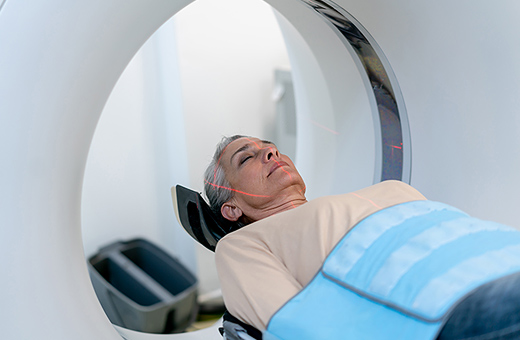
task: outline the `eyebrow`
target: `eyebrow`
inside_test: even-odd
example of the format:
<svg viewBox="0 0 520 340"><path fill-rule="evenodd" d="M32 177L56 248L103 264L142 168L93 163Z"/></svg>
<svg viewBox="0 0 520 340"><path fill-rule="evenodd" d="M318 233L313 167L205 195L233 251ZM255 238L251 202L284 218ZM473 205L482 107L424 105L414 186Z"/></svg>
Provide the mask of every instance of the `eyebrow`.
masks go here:
<svg viewBox="0 0 520 340"><path fill-rule="evenodd" d="M251 142L244 145L234 152L230 159L230 163L232 163L234 157L241 152L245 151L251 148L252 146L252 144L254 144L260 149L261 149L256 142L250 141ZM263 144L275 145L271 142L266 140L262 140L260 142Z"/></svg>

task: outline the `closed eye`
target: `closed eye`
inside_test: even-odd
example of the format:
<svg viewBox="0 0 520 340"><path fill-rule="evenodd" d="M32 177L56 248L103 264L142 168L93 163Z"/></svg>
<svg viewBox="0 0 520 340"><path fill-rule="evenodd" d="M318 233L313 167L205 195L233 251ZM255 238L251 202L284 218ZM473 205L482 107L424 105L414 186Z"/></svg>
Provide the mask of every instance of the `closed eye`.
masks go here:
<svg viewBox="0 0 520 340"><path fill-rule="evenodd" d="M247 156L241 160L240 164L244 164L248 159L252 158L252 156Z"/></svg>

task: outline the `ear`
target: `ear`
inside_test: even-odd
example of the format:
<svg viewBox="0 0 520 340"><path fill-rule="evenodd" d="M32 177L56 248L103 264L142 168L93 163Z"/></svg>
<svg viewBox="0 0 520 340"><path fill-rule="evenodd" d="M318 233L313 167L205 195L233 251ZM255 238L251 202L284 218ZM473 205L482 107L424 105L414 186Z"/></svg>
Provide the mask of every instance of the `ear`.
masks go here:
<svg viewBox="0 0 520 340"><path fill-rule="evenodd" d="M241 217L243 213L241 209L232 203L231 202L227 202L222 205L221 210L222 216L226 219L232 221L236 221Z"/></svg>

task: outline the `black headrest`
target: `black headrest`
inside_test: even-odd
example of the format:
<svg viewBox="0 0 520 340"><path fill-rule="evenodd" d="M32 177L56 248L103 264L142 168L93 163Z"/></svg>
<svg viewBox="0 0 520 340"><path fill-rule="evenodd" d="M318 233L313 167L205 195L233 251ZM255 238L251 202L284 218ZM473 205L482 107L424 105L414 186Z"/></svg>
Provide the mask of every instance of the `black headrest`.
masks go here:
<svg viewBox="0 0 520 340"><path fill-rule="evenodd" d="M215 214L208 205L199 193L177 184L175 187L172 187L172 195L174 203L174 207L178 218L184 229L198 242L213 252L218 241L227 234L238 229L237 224L227 220Z"/></svg>

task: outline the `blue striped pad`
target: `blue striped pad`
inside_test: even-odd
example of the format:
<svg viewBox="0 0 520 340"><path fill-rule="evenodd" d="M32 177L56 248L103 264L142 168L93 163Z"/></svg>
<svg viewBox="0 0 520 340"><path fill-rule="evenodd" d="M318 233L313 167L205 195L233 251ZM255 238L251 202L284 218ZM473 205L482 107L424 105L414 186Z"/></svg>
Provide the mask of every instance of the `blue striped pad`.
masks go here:
<svg viewBox="0 0 520 340"><path fill-rule="evenodd" d="M420 322L393 309L365 298L324 277L322 273L318 274L311 283L271 318L267 329L263 334L263 340L303 340L342 339L365 340L414 340L433 339L441 326L441 322L435 323Z"/></svg>
<svg viewBox="0 0 520 340"><path fill-rule="evenodd" d="M431 322L439 321L450 309L453 304L473 289L484 283L520 270L520 232L513 228L499 224L472 218L459 210L441 203L428 201L416 201L399 205L379 211L362 221L342 239L324 263L322 270L325 277L366 298L391 307L411 316Z"/></svg>
<svg viewBox="0 0 520 340"><path fill-rule="evenodd" d="M507 226L475 219L460 211L444 204L428 201L416 201L402 204L379 211L363 220L344 237L333 250L316 276L308 285L273 315L263 336L265 340L346 339L366 340L379 339L424 340L435 339L452 308L475 288L487 282L520 271L520 232Z"/></svg>

